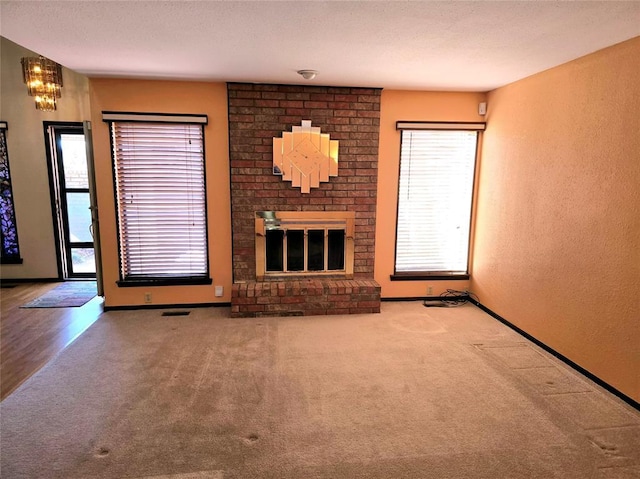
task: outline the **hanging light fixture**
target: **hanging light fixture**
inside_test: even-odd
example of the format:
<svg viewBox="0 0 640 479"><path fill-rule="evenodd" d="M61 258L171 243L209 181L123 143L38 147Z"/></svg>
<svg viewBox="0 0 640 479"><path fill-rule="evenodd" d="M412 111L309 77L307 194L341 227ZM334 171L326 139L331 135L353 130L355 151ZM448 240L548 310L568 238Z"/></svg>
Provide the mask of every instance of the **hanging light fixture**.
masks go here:
<svg viewBox="0 0 640 479"><path fill-rule="evenodd" d="M21 59L23 74L23 81L27 86L29 95L35 97L35 105L36 109L44 111L56 111L56 99L61 97L61 87L63 86L62 75L62 67L57 63L42 56L38 57L24 57Z"/></svg>

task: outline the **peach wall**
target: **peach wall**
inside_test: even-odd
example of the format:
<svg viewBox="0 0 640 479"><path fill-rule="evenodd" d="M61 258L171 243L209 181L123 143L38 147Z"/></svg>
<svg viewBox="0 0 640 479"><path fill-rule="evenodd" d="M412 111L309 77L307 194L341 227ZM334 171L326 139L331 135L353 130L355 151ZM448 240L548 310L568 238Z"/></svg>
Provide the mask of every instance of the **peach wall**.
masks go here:
<svg viewBox="0 0 640 479"><path fill-rule="evenodd" d="M640 136L640 38L636 38L490 92L482 156L471 287L479 296L483 304L636 401L640 400Z"/></svg>
<svg viewBox="0 0 640 479"><path fill-rule="evenodd" d="M231 234L228 147L227 99L226 84L213 83L154 81L107 79L90 79L90 89L95 163L100 220L104 277L105 303L106 307L142 305L145 293L152 293L153 304L175 304L229 302L231 297ZM115 283L119 279L115 203L108 125L102 121L101 111L208 114L209 123L205 127L205 143L210 272L213 280L213 285L179 286L133 287L120 288ZM214 288L217 284L224 287L224 296L219 298L214 297Z"/></svg>
<svg viewBox="0 0 640 479"><path fill-rule="evenodd" d="M394 271L396 218L399 171L400 132L395 129L396 121L484 121L483 117L478 115L478 103L485 101L486 95L481 93L429 92L383 90L381 100L378 172L379 176L378 185L375 254L375 279L382 286L382 298L423 297L427 295L427 288L431 286L433 295L437 295L449 288L463 290L469 286L469 280L446 281L442 280L428 281L389 281Z"/></svg>

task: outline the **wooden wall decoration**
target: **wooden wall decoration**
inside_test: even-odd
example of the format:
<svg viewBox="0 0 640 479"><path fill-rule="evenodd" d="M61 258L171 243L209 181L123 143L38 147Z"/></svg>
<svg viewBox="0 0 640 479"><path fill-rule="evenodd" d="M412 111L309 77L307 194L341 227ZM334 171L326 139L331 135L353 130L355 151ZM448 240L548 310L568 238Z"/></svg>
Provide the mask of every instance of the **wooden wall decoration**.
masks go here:
<svg viewBox="0 0 640 479"><path fill-rule="evenodd" d="M329 134L322 134L320 127L311 127L311 120L302 120L301 126L293 126L291 132L283 132L282 138L273 138L273 174L281 175L283 180L292 182L292 187L300 187L302 193L309 193L311 188L319 188L320 181L329 182L329 177L338 175L338 141L330 139Z"/></svg>

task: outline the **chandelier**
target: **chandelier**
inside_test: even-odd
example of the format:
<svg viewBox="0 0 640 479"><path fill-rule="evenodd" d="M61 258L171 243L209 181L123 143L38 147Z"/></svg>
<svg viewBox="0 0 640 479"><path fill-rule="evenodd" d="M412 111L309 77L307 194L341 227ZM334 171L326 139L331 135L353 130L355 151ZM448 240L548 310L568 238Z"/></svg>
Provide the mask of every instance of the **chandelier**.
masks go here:
<svg viewBox="0 0 640 479"><path fill-rule="evenodd" d="M63 86L61 65L40 55L39 57L24 57L21 59L23 74L23 80L27 87L29 95L35 97L35 105L36 109L44 111L56 111L56 99L61 97L61 87Z"/></svg>

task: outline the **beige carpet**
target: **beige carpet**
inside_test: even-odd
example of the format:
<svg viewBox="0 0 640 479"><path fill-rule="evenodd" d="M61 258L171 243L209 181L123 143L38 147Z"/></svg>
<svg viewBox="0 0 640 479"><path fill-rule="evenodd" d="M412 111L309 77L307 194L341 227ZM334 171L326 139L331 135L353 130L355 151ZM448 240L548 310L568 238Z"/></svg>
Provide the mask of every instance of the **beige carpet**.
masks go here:
<svg viewBox="0 0 640 479"><path fill-rule="evenodd" d="M227 319L228 309L194 309L188 317L162 317L160 311L106 313L72 345L1 404L1 477L6 478L141 478L170 479L293 478L640 478L640 414L582 377L473 306L427 309L416 303L383 303L383 314L373 315L247 319Z"/></svg>

